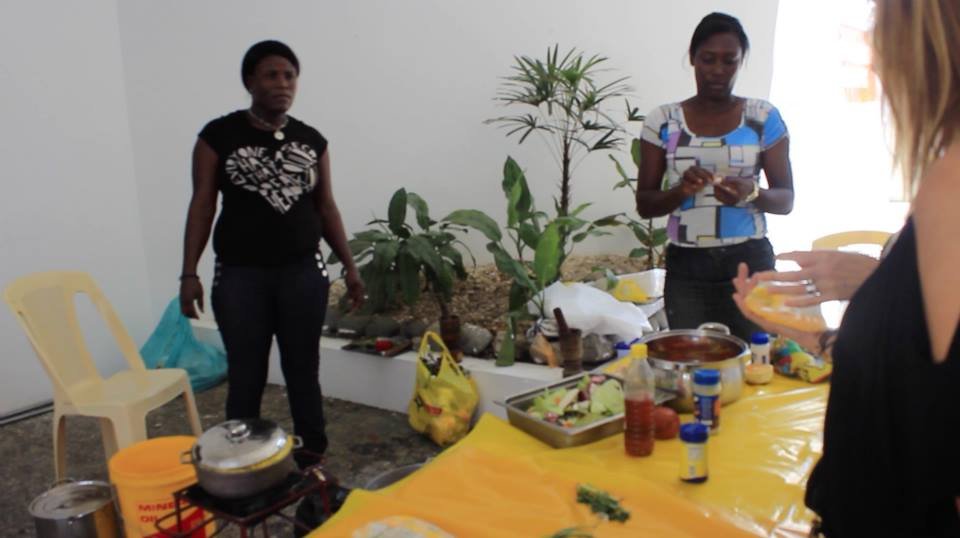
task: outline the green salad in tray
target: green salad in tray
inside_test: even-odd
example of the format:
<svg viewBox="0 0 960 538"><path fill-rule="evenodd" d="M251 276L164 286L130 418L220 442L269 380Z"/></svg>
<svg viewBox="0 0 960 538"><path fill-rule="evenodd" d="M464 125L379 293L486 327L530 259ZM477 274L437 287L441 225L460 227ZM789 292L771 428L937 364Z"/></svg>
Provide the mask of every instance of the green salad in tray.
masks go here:
<svg viewBox="0 0 960 538"><path fill-rule="evenodd" d="M584 375L574 388L566 388L548 389L535 398L526 412L534 417L563 427L574 428L586 425L624 412L624 395L621 384L618 380L599 375Z"/></svg>

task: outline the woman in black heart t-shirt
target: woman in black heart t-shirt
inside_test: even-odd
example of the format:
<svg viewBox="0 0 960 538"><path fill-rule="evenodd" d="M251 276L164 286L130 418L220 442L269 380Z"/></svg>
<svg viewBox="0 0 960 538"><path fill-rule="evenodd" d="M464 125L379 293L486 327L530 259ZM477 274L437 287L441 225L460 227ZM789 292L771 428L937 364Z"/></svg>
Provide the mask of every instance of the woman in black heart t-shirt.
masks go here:
<svg viewBox="0 0 960 538"><path fill-rule="evenodd" d="M242 80L252 98L250 109L237 111L209 122L200 133L193 152L193 193L187 218L180 292L181 309L185 316L197 318L196 305L203 309L203 291L196 267L209 237L216 209L218 190L222 195L222 208L214 231L213 246L217 259L211 294L213 310L227 352L229 385L226 408L227 419L259 417L272 339L276 337L295 430L309 450L323 454L327 445L319 379L319 340L327 303L329 280L319 245L324 238L344 265L347 288L355 308L364 300L363 286L349 250L341 218L332 194L327 142L317 130L287 115L297 89L299 61L291 49L278 41L263 41L249 48L242 62Z"/></svg>

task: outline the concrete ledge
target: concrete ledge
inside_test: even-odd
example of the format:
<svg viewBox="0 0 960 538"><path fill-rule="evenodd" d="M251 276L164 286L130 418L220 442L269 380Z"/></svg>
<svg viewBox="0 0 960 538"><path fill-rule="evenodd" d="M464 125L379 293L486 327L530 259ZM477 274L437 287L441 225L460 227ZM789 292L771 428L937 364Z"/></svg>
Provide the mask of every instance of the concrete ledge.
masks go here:
<svg viewBox="0 0 960 538"><path fill-rule="evenodd" d="M408 352L389 358L341 349L349 340L323 337L321 341L320 381L324 395L370 406L405 413L412 394L415 376L416 352ZM563 370L529 363L518 363L509 367L497 367L492 360L465 357L462 364L469 370L476 381L480 394L478 414L487 412L506 418L504 409L494 403L515 394L560 380ZM216 325L212 320L193 320L194 331L198 339L218 346L222 345ZM268 382L284 385L275 343L271 349Z"/></svg>

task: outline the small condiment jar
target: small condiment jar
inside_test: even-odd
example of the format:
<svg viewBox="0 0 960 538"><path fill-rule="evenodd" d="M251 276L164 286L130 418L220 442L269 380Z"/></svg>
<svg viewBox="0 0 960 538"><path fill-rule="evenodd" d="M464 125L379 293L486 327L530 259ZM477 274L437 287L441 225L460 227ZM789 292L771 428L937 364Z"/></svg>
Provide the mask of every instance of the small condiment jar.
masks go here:
<svg viewBox="0 0 960 538"><path fill-rule="evenodd" d="M720 410L721 406L720 397L721 390L720 371L712 369L699 369L694 372L693 383L694 417L697 422L709 428L710 434L715 434L719 428Z"/></svg>
<svg viewBox="0 0 960 538"><path fill-rule="evenodd" d="M770 354L771 352L771 347L769 335L767 333L758 331L753 333L751 337L751 343L750 347L752 356L751 360L752 364L771 364Z"/></svg>
<svg viewBox="0 0 960 538"><path fill-rule="evenodd" d="M690 483L703 483L708 479L707 444L709 435L707 426L695 422L681 425L679 436L683 444L680 459L679 477L682 481Z"/></svg>

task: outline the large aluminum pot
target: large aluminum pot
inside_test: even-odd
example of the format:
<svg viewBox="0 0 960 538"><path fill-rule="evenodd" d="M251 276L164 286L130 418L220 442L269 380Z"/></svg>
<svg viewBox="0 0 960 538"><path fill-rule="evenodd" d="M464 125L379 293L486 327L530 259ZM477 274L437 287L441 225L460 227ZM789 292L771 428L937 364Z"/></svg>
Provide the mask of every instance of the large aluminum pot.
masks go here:
<svg viewBox="0 0 960 538"><path fill-rule="evenodd" d="M641 341L648 345L648 355L656 376L658 387L675 392L678 396L667 404L681 412L693 412L693 372L702 368L719 370L721 377L721 404L727 404L737 400L740 396L744 385L744 370L750 359L750 350L746 342L732 335L725 325L717 323L706 323L695 329L668 330L646 336Z"/></svg>
<svg viewBox="0 0 960 538"><path fill-rule="evenodd" d="M112 488L109 484L99 481L81 481L65 480L56 484L51 488L34 499L29 506L29 511L34 520L38 538L117 538L121 536Z"/></svg>
<svg viewBox="0 0 960 538"><path fill-rule="evenodd" d="M204 432L189 451L182 453L182 462L194 464L200 486L213 496L226 499L244 498L258 494L282 482L296 467L292 453L294 449L300 447L302 443L299 437L288 436L275 422L259 419L246 419L226 421Z"/></svg>

